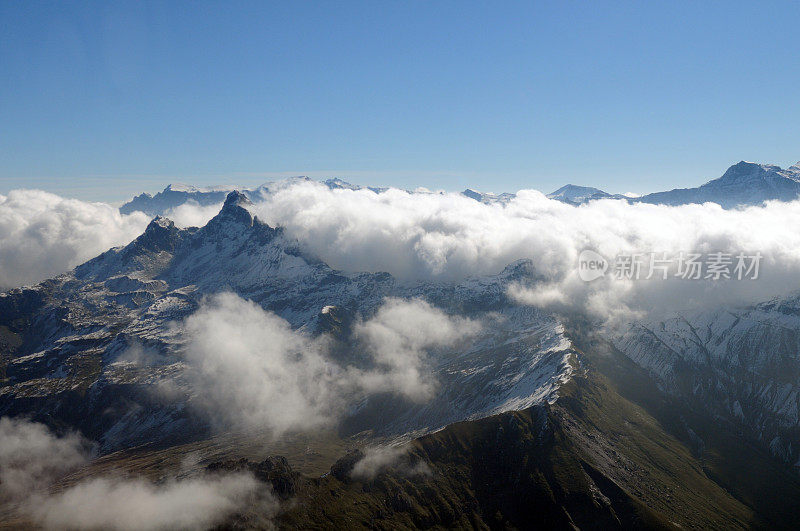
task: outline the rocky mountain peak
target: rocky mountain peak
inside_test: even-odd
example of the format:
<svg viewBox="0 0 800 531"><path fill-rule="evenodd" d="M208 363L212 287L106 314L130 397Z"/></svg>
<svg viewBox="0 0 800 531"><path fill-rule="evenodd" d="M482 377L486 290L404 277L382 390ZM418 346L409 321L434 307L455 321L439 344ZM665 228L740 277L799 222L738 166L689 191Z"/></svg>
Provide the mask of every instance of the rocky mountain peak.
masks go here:
<svg viewBox="0 0 800 531"><path fill-rule="evenodd" d="M568 184L547 195L548 198L572 204L576 204L583 203L589 200L611 197L608 193L593 187L581 186Z"/></svg>
<svg viewBox="0 0 800 531"><path fill-rule="evenodd" d="M229 192L226 198L223 207L223 209L227 207L238 206L244 207L253 205L252 201L249 200L244 194L237 190Z"/></svg>
<svg viewBox="0 0 800 531"><path fill-rule="evenodd" d="M742 161L730 167L719 180L721 183L734 183L762 179L768 174L780 171L780 167L772 165L761 164L745 161Z"/></svg>
<svg viewBox="0 0 800 531"><path fill-rule="evenodd" d="M231 221L249 226L253 225L254 218L248 209L254 204L241 192L234 190L228 194L222 208L217 216L211 222Z"/></svg>
<svg viewBox="0 0 800 531"><path fill-rule="evenodd" d="M144 233L134 241L138 247L153 250L173 250L179 230L175 225L173 221L162 216L156 216L148 225Z"/></svg>
<svg viewBox="0 0 800 531"><path fill-rule="evenodd" d="M174 227L174 222L168 218L159 215L154 217L148 225L146 231L151 231L168 230Z"/></svg>
<svg viewBox="0 0 800 531"><path fill-rule="evenodd" d="M357 190L361 187L352 184L339 178L332 178L323 182L327 187L331 189L336 189Z"/></svg>

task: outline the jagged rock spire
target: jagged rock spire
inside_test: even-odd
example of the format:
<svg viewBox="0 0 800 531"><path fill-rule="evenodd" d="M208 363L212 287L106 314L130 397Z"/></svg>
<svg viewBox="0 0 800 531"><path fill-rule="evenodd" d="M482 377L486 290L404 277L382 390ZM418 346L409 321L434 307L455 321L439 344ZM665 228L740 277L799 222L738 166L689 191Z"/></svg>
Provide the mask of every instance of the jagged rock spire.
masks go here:
<svg viewBox="0 0 800 531"><path fill-rule="evenodd" d="M244 224L249 226L253 224L253 216L248 209L253 204L245 195L238 191L234 190L228 194L221 210L217 216L211 221L232 221Z"/></svg>

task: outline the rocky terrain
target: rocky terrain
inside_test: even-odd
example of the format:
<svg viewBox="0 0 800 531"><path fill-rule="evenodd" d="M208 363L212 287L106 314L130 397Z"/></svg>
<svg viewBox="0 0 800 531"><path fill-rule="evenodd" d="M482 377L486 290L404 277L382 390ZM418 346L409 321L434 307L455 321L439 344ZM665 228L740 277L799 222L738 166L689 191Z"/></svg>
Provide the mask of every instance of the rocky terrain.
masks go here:
<svg viewBox="0 0 800 531"><path fill-rule="evenodd" d="M735 426L764 445L773 455L789 464L797 464L800 448L800 429L798 387L800 380L800 337L800 309L797 294L745 308L733 308L682 315L660 322L637 322L613 340L617 348L654 377L663 391L681 399L685 406L711 414L717 421Z"/></svg>
<svg viewBox="0 0 800 531"><path fill-rule="evenodd" d="M741 161L727 169L723 175L695 188L677 189L647 194L637 197L609 193L597 188L568 184L548 194L548 198L577 206L594 200L609 199L676 206L689 204L716 203L727 209L762 204L766 201L792 201L800 197L800 162L786 169L773 165ZM204 206L220 204L226 195L234 187L198 188L185 185L171 185L155 195L143 193L120 207L120 213L127 214L138 210L152 216L167 214L170 210L188 202ZM253 189L240 189L244 195L254 201L262 199L288 183L308 178L301 177L273 183L268 183ZM461 194L484 203L506 203L515 197L514 193L492 193L466 189ZM361 189L361 187L336 178L324 182L330 189ZM363 187L378 193L387 190L382 188Z"/></svg>
<svg viewBox="0 0 800 531"><path fill-rule="evenodd" d="M177 229L169 219L156 217L142 236L125 247L111 250L61 276L31 288L17 289L0 295L4 378L0 393L0 414L24 415L77 427L108 451L153 441L181 442L207 433L207 424L190 407L196 393L186 382L185 339L180 329L181 321L196 311L204 296L227 291L255 302L311 335L329 334L343 345L338 350L344 358L352 357L347 347L352 322L372 315L387 297L420 298L447 312L483 320L490 324L456 352L444 350L431 357L430 366L440 384L437 395L420 405L380 396L352 411L349 428L396 435L437 429L455 421L481 417L554 399L560 384L568 379L572 368L566 361L572 349L557 318L514 304L506 297L505 286L531 276L528 262L515 263L497 276L472 279L462 283L400 283L387 274L344 274L307 255L279 229L263 224L246 209L248 199L242 194L231 192L219 214L203 228ZM175 387L178 399L163 400L153 390L168 384ZM151 354L145 364L131 361L129 353L135 347Z"/></svg>
<svg viewBox="0 0 800 531"><path fill-rule="evenodd" d="M75 430L94 444L93 461L59 482L58 490L108 471L146 476L157 482L177 476L250 473L274 502L269 510L258 504L229 517L225 526L236 528L454 528L713 528L790 527L796 520L800 482L794 465L798 459L798 297L790 296L747 308L697 312L658 322L636 322L612 336L580 316L550 314L510 299L507 287L540 279L529 260L513 263L497 274L458 281L401 281L386 273L346 273L332 269L277 227L268 226L251 213L248 194L231 191L217 215L204 226L181 229L160 215L131 244L110 250L54 279L0 294L0 417L28 417L59 432ZM423 400L413 399L388 386L352 396L340 419L323 430L290 430L279 437L258 429L223 426L203 407L211 392L198 383L187 324L213 297L226 292L278 318L307 345L324 344L330 355L328 373L370 375L376 366L359 334L392 301L411 301L454 322L464 337L414 349L422 371L434 381ZM18 528L32 523L6 512L4 518ZM237 338L222 337L221 360ZM380 334L390 330L392 323L380 322Z"/></svg>

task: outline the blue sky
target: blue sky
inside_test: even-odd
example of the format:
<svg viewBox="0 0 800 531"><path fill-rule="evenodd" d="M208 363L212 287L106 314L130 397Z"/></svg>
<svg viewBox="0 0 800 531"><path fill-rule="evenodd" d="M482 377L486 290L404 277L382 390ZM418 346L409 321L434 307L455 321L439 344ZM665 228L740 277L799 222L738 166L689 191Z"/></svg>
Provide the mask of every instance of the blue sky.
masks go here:
<svg viewBox="0 0 800 531"><path fill-rule="evenodd" d="M256 184L279 175L338 176L358 183L458 190L468 187L497 192L533 187L548 192L567 182L597 186L612 192L644 192L695 185L718 176L731 164L743 159L788 165L800 159L800 9L797 4L717 2L521 2L50 2L0 1L0 193L19 187L40 188L75 197L117 201L139 191L160 189L169 182Z"/></svg>

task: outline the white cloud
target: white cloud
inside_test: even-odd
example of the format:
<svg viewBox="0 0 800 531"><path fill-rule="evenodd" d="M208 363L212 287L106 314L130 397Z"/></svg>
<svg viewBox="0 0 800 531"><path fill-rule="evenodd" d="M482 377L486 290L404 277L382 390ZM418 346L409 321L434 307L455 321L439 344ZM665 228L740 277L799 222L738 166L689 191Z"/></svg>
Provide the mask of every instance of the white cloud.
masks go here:
<svg viewBox="0 0 800 531"><path fill-rule="evenodd" d="M191 200L174 208L172 208L165 212L164 216L170 219L179 227L202 227L215 216L218 214L222 207L223 203L221 203L204 206L199 205L196 201Z"/></svg>
<svg viewBox="0 0 800 531"><path fill-rule="evenodd" d="M428 350L450 346L476 335L480 328L480 323L461 317L451 317L423 300L417 299L408 301L396 298L388 298L373 318L355 325L355 336L365 344L379 370L359 371L359 377L364 387L371 391L394 391L414 401L423 402L433 397L436 384L431 373L424 365Z"/></svg>
<svg viewBox="0 0 800 531"><path fill-rule="evenodd" d="M72 433L59 437L52 433L45 425L22 419L3 417L0 421L0 501L12 501L21 499L38 489L43 489L62 476L86 463L88 459L87 444L79 435Z"/></svg>
<svg viewBox="0 0 800 531"><path fill-rule="evenodd" d="M432 396L436 383L424 366L428 350L452 345L476 332L479 326L471 320L449 316L421 300L388 299L374 317L356 325L355 334L371 362L368 366L341 366L330 359L328 339L324 337L313 339L301 331L292 330L285 320L231 293L223 293L207 299L195 314L186 319L183 326L188 342L185 356L191 368L197 402L220 427L263 428L277 435L289 430L304 430L333 425L347 406L370 393L394 392L416 401L426 400Z"/></svg>
<svg viewBox="0 0 800 531"><path fill-rule="evenodd" d="M726 211L714 203L674 207L645 204L630 204L621 200L604 200L577 207L550 200L537 191L524 190L506 204L484 204L457 194L409 193L395 189L379 195L368 190L330 190L318 183L304 182L280 190L253 207L259 217L272 225L280 225L333 267L353 271L387 271L402 279L462 279L469 276L497 273L514 260L529 258L544 281L532 291L521 287L513 292L520 300L553 309L590 312L591 316L628 318L656 310L671 310L710 305L750 303L784 293L800 274L800 233L795 228L800 222L800 202L773 202L763 206ZM760 280L720 283L688 281L631 282L604 280L586 284L576 277L577 256L588 247L611 259L621 253L677 252L760 252L764 255Z"/></svg>
<svg viewBox="0 0 800 531"><path fill-rule="evenodd" d="M125 244L143 232L149 220L147 216L139 212L124 216L115 208L106 204L67 199L46 192L34 190L13 190L6 196L0 196L0 289L38 282L64 272L114 246Z"/></svg>
<svg viewBox="0 0 800 531"><path fill-rule="evenodd" d="M287 230L333 267L346 270L387 271L401 278L457 278L499 269L527 252L501 207L488 206L457 194L408 193L400 190L392 190L379 194L366 190L331 190L314 182L304 182L278 191L253 208L260 218L270 224L285 226Z"/></svg>
<svg viewBox="0 0 800 531"><path fill-rule="evenodd" d="M220 524L233 515L258 504L262 514L273 514L278 503L265 485L261 484L250 474L239 473L171 481L158 485L143 479L101 477L87 480L59 492L34 498L28 506L28 511L34 521L48 529L100 529L133 530L204 529Z"/></svg>
<svg viewBox="0 0 800 531"><path fill-rule="evenodd" d="M800 202L773 202L763 206L726 211L714 204L673 207L604 200L577 207L550 200L537 191L524 190L506 204L483 204L458 194L393 191L377 194L368 190L331 189L317 182L298 181L275 187L275 192L253 207L260 218L272 225L285 226L287 233L335 268L351 271L387 271L401 279L462 279L473 275L494 274L517 259L529 258L544 280L538 287L522 286L512 292L521 301L563 311L588 311L592 316L628 318L658 309L665 311L702 306L750 303L784 293L800 273L800 232L794 230L800 220ZM123 244L140 233L148 221L144 215L121 216L111 206L70 200L40 191L14 191L0 198L0 287L36 281L60 273L114 245ZM591 248L610 258L621 253L677 252L681 251L763 253L762 277L756 282L618 282L603 280L585 284L575 277L577 256L584 248ZM202 207L188 202L169 213L182 225L201 225L216 212L217 206Z"/></svg>
<svg viewBox="0 0 800 531"><path fill-rule="evenodd" d="M202 404L217 421L227 423L232 420L241 427L261 426L277 433L295 429L307 429L327 425L331 420L328 412L337 408L339 399L334 372L338 369L326 359L324 341L312 339L291 329L285 320L231 293L224 293L207 300L183 325L190 342L185 355L195 370L195 383Z"/></svg>
<svg viewBox="0 0 800 531"><path fill-rule="evenodd" d="M424 460L413 463L408 459L409 446L384 446L367 448L364 452L364 457L355 463L350 475L354 479L362 481L368 481L375 478L380 473L391 469L396 474L410 477L424 475L429 475L433 472Z"/></svg>
<svg viewBox="0 0 800 531"><path fill-rule="evenodd" d="M89 464L88 443L77 434L55 435L45 425L26 420L3 417L0 421L0 502L8 505L4 510L16 511L40 525L52 529L191 529L206 528L222 522L231 515L257 504L261 514L273 515L278 505L268 486L261 484L249 473L213 474L179 480L171 479L161 484L155 484L145 479L118 475L87 479L53 492L50 487L71 472Z"/></svg>

